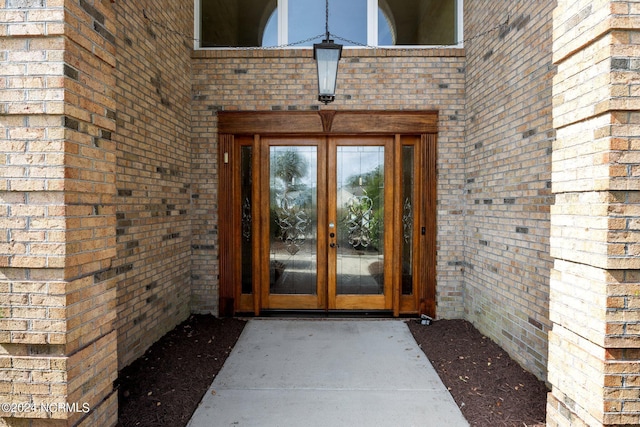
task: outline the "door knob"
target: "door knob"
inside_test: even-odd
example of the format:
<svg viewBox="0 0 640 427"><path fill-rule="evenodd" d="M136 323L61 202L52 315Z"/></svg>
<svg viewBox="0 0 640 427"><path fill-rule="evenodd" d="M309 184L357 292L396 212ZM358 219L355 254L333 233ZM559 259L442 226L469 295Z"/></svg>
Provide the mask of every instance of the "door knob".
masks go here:
<svg viewBox="0 0 640 427"><path fill-rule="evenodd" d="M336 243L332 243L334 242L330 243L330 247L333 248L335 248L337 246Z"/></svg>

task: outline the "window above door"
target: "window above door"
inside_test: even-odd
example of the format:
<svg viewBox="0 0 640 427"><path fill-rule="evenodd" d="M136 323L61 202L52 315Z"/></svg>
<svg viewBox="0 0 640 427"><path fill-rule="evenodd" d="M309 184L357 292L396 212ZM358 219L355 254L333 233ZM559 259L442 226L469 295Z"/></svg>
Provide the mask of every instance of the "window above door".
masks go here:
<svg viewBox="0 0 640 427"><path fill-rule="evenodd" d="M196 48L287 47L309 47L325 38L325 0L195 0L195 22ZM329 31L336 42L348 46L412 47L431 46L455 46L462 42L462 0L329 0Z"/></svg>

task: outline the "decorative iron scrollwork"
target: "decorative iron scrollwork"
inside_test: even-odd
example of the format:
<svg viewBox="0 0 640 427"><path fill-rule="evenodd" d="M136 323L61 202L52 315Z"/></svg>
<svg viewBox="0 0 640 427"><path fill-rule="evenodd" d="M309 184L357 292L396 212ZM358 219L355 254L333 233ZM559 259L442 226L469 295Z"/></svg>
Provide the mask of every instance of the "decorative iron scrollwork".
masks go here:
<svg viewBox="0 0 640 427"><path fill-rule="evenodd" d="M371 244L372 238L372 232L374 225L373 217L372 213L373 209L373 200L366 195L366 193L360 196L353 196L348 200L345 221L348 232L348 241L351 246L355 248L366 248Z"/></svg>
<svg viewBox="0 0 640 427"><path fill-rule="evenodd" d="M306 240L306 236L310 223L309 216L302 207L297 204L295 199L291 197L286 193L280 195L280 206L276 209L277 221L280 231L280 238L285 244L286 249L291 255L295 255L299 251Z"/></svg>
<svg viewBox="0 0 640 427"><path fill-rule="evenodd" d="M403 235L405 243L409 243L412 239L413 219L412 204L410 198L406 197L403 208L403 216L402 220L403 224Z"/></svg>
<svg viewBox="0 0 640 427"><path fill-rule="evenodd" d="M252 217L251 202L249 198L250 197L246 197L243 203L242 208L242 235L246 241L250 241L251 235L251 225Z"/></svg>

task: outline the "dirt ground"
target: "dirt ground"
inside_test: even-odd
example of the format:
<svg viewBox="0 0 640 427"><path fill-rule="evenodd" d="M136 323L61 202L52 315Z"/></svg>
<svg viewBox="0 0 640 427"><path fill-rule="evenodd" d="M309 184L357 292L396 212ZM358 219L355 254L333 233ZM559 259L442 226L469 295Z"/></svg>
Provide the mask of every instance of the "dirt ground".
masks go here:
<svg viewBox="0 0 640 427"><path fill-rule="evenodd" d="M241 319L222 319L201 315L193 315L156 343L139 359L121 371L117 383L119 398L119 427L174 427L185 426L235 344L246 323ZM544 426L547 389L544 383L525 371L498 346L478 332L470 323L460 320L440 320L427 327L414 320L408 320L408 325L416 340L432 363L471 426L491 427L502 426Z"/></svg>

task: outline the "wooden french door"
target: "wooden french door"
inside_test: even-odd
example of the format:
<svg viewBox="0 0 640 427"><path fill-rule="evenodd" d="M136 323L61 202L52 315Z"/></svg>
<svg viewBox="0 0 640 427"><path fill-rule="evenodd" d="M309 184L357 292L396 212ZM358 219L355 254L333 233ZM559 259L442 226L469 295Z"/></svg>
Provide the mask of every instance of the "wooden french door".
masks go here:
<svg viewBox="0 0 640 427"><path fill-rule="evenodd" d="M393 237L395 228L393 205L394 193L393 137L330 137L264 138L261 142L262 166L261 193L269 196L268 203L261 203L261 216L268 219L262 238L262 309L388 310L392 310L392 277L394 253Z"/></svg>
<svg viewBox="0 0 640 427"><path fill-rule="evenodd" d="M244 135L225 134L220 136L220 245L221 313L250 312L257 314L268 310L387 311L394 314L425 313L435 317L435 132L403 135L395 128L419 125L432 130L430 115L428 125L404 114L382 122L381 126L395 130L386 134L330 133L332 117L327 124L323 115L323 133L284 132L246 135L251 127L279 127L270 122L260 121L264 116L240 115L241 120L230 114L236 122L232 122ZM304 126L311 124L310 113L304 115ZM285 128L289 125L283 121L279 125Z"/></svg>

